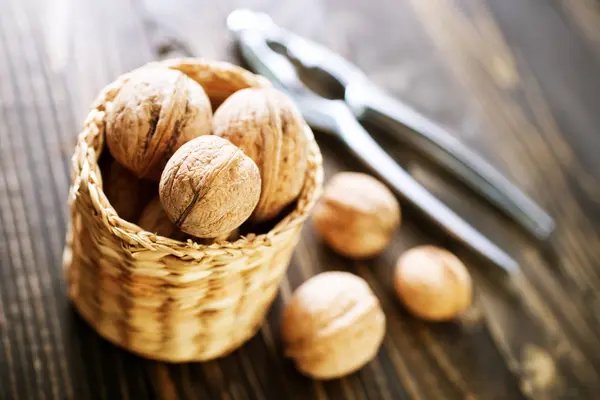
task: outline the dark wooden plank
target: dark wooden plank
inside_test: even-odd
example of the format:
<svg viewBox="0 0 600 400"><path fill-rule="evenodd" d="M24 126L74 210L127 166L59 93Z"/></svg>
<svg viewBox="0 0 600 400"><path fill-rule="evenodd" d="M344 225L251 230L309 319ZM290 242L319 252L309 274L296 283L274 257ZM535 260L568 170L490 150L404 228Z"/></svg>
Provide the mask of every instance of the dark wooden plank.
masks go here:
<svg viewBox="0 0 600 400"><path fill-rule="evenodd" d="M556 79L567 70L586 69L579 61L569 68L538 59L540 54L567 59L574 50L589 62L595 62L590 55L570 46L571 35L557 19L547 17L555 10L540 7L532 2L505 2L503 8L494 3L491 11L482 1L461 2L433 1L414 3L423 22L465 86L476 100L481 115L490 121L485 139L473 142L493 144L495 151L486 151L510 174L551 210L557 218L559 226L548 253L556 257L541 257L533 247L521 245L515 248L523 255L525 278L511 283L515 293L499 302L486 302L490 324L508 358L522 364L525 360L523 353L531 345L541 346L555 364L557 379L546 382L544 387L532 387L529 377L524 376L522 386L529 394L562 397L579 392L579 396L592 395L585 388L597 380L598 361L593 350L598 347L595 323L584 307L586 294L597 291L597 272L595 268L598 252L595 245L598 232L583 215L598 212L589 202L579 202L574 185L586 184L591 189L590 168L580 166L580 160L589 156L570 146L568 140L574 140L578 126L570 123L568 134L559 130L529 66L533 59L538 67L546 62L546 72L552 69ZM576 84L568 87L570 95L585 97L587 92L580 92ZM515 315L515 308L530 315L529 319ZM574 107L581 111L592 104L583 102ZM554 35L540 35L536 25ZM519 51L527 45L526 52L513 54L511 46ZM567 165L562 157L566 154L572 157ZM557 36L569 39L562 43L555 40ZM506 43L503 33L514 40ZM505 24L501 29L493 17ZM557 82L548 77L548 86ZM569 377L566 385L561 376Z"/></svg>
<svg viewBox="0 0 600 400"><path fill-rule="evenodd" d="M393 0L312 0L296 4L273 1L194 1L164 2L156 0L54 2L3 0L0 22L0 312L0 398L167 398L269 399L274 398L365 399L450 398L593 398L599 387L600 350L598 307L600 244L600 164L595 156L598 140L599 64L600 10L592 0L562 1L414 0L400 3ZM465 202L466 194L400 145L381 139L394 155L434 192L519 258L525 274L513 279L502 278L427 225L407 206L402 227L390 248L371 262L351 263L322 246L308 223L276 302L260 332L241 349L220 360L200 364L170 365L138 358L100 339L70 308L65 297L60 262L65 225L68 161L74 138L92 98L101 87L121 73L154 59L187 54L236 61L224 23L227 12L241 5L269 12L279 24L327 45L356 62L380 85L456 131L458 136L487 157L555 215L560 226L547 249L542 250L479 202ZM350 270L366 279L381 299L388 321L388 332L378 358L362 370L343 379L322 383L303 378L282 355L279 330L280 311L296 286L322 270ZM476 300L470 317L451 324L428 324L415 320L396 302L390 282L394 261L403 250L422 243L435 243L452 249L466 261L476 280ZM334 140L318 135L326 160L327 177L342 169L362 169Z"/></svg>
<svg viewBox="0 0 600 400"><path fill-rule="evenodd" d="M53 33L47 30L65 29L62 46L68 46L74 32L69 32L68 28L77 28L77 39L88 39L83 54L71 54L72 60L82 59L102 68L107 65L104 52L93 53L93 46L101 28L102 14L88 6L85 12L96 16L96 32L82 32L83 25L72 26L87 20L67 2L56 4L56 12L67 12L72 19L58 25L48 24L45 4L30 2L6 2L2 12L3 92L3 117L2 169L6 185L3 190L6 236L10 238L10 263L3 265L5 273L11 274L2 282L14 282L1 292L9 298L2 303L9 306L6 325L11 327L7 334L14 335L11 346L19 356L20 363L13 371L19 378L10 390L20 398L82 398L108 395L112 398L121 398L122 385L114 385L113 394L106 387L105 375L119 377L114 372L124 368L122 354L111 346L114 362L100 356L98 338L90 331L86 334L95 341L93 347L82 346L81 335L73 334L71 323L72 311L66 301L60 263L65 227L66 194L68 186L67 166L74 139L88 104L99 88L120 70L104 75L87 95L77 116L73 118L71 106L77 102L67 90L80 89L79 85L66 86L66 79L78 71L65 60L48 60L61 54L52 41ZM87 375L86 371L97 369L103 360L107 370L94 382L94 373ZM129 372L122 373L121 382L137 383L137 379ZM77 83L89 84L90 71L86 69L86 76L78 79ZM144 394L143 386L136 384L135 393ZM136 65L148 60L138 59ZM132 63L124 68L135 67Z"/></svg>

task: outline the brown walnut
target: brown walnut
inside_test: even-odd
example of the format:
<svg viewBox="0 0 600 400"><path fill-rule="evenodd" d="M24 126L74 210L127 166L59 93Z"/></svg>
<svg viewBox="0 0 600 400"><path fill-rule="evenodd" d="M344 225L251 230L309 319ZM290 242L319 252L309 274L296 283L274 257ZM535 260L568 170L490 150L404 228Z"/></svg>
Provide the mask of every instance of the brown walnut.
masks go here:
<svg viewBox="0 0 600 400"><path fill-rule="evenodd" d="M201 86L181 72L165 68L142 68L129 75L128 79L119 90L113 102L108 104L106 112L106 137L107 145L114 158L141 178L159 179L163 168L170 156L182 145L193 138L210 133L212 112L209 100Z"/></svg>
<svg viewBox="0 0 600 400"><path fill-rule="evenodd" d="M140 179L116 161L112 159L102 166L103 190L107 198L119 216L121 218L130 222L135 222L138 218L145 205L153 196L152 191L156 189L156 185L151 182Z"/></svg>
<svg viewBox="0 0 600 400"><path fill-rule="evenodd" d="M252 213L260 197L260 174L256 164L239 149L228 141L219 137L210 135L196 138L182 146L169 160L162 175L159 188L160 198L168 217L183 231L191 235L202 238L215 238L227 235L242 224Z"/></svg>
<svg viewBox="0 0 600 400"><path fill-rule="evenodd" d="M390 190L383 184L376 179L366 174L349 172L343 172L335 175L327 184L322 197L314 210L312 220L315 228L329 246L337 252L347 257L360 259L374 256L381 252L390 242L395 231L400 223L400 208L398 202Z"/></svg>
<svg viewBox="0 0 600 400"><path fill-rule="evenodd" d="M452 319L469 308L472 301L472 280L464 264L454 255L446 250L432 246L418 246L404 253L397 262L394 278L395 289L400 299L408 309L416 316L423 319L433 321L443 321Z"/></svg>
<svg viewBox="0 0 600 400"><path fill-rule="evenodd" d="M145 207L138 221L138 225L145 230L156 234L162 236L177 240L185 240L186 236L168 217L160 201L160 198L157 196Z"/></svg>
<svg viewBox="0 0 600 400"><path fill-rule="evenodd" d="M286 355L294 359L297 367L305 374L318 379L331 379L346 375L357 370L375 357L385 334L385 317L377 298L363 279L350 273L334 271L322 273L313 277L302 284L294 293L290 301L285 307L282 319L282 335Z"/></svg>
<svg viewBox="0 0 600 400"><path fill-rule="evenodd" d="M302 188L307 167L307 150L308 142L305 130L305 123L301 115L291 100L281 92L271 88L249 88L235 92L216 110L213 120L213 133L229 140L244 151L257 165L261 172L262 182L261 198L251 218L252 221L259 222L268 220L278 215L284 207L294 201L298 196Z"/></svg>

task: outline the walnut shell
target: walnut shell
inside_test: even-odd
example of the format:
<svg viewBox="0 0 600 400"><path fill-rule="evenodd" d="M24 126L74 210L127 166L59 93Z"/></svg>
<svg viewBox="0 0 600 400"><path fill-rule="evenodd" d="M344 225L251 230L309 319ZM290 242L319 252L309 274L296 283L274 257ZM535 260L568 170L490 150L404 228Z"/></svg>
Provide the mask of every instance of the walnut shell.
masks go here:
<svg viewBox="0 0 600 400"><path fill-rule="evenodd" d="M214 242L233 242L237 241L240 237L239 228L237 228L227 234L213 239Z"/></svg>
<svg viewBox="0 0 600 400"><path fill-rule="evenodd" d="M168 217L162 205L158 196L156 196L144 209L138 221L138 225L145 230L156 234L162 236L177 240L185 240L186 236Z"/></svg>
<svg viewBox="0 0 600 400"><path fill-rule="evenodd" d="M240 236L239 233L239 229L236 229L231 232L227 234L214 238L199 238L191 236L188 236L188 238L197 243L207 245L211 245L217 243L234 242L238 240Z"/></svg>
<svg viewBox="0 0 600 400"><path fill-rule="evenodd" d="M325 187L323 196L315 207L312 218L314 227L329 246L337 252L347 257L360 259L374 256L378 254L388 245L400 223L400 207L397 200L389 189L383 184L374 178L366 174L350 172L343 172L335 175Z"/></svg>
<svg viewBox="0 0 600 400"><path fill-rule="evenodd" d="M216 136L202 136L183 145L169 160L162 175L159 188L160 199L168 216L182 231L200 238L214 238L226 235L238 227L251 215L260 197L260 174L256 164L239 149L228 141Z"/></svg>
<svg viewBox="0 0 600 400"><path fill-rule="evenodd" d="M453 254L443 249L432 246L418 246L404 253L397 262L394 278L394 285L399 298L414 315L425 320L436 321L450 320L470 307L472 300L472 280L464 264Z"/></svg>
<svg viewBox="0 0 600 400"><path fill-rule="evenodd" d="M359 369L376 356L385 334L385 317L377 298L363 279L347 272L326 272L315 276L302 284L294 293L291 300L284 309L282 320L282 334L286 355L293 358L299 370L305 374L318 379L331 379L346 375Z"/></svg>
<svg viewBox="0 0 600 400"><path fill-rule="evenodd" d="M170 156L182 145L193 138L210 133L212 112L209 100L201 86L181 72L165 68L142 68L132 73L120 89L113 102L106 109L106 143L114 158L141 178L159 179L163 168Z"/></svg>
<svg viewBox="0 0 600 400"><path fill-rule="evenodd" d="M102 169L103 181L103 190L107 198L117 213L121 218L130 222L135 222L138 218L145 205L152 197L151 193L157 187L151 182L141 180L127 169L114 160L110 160Z"/></svg>
<svg viewBox="0 0 600 400"><path fill-rule="evenodd" d="M244 151L257 165L261 172L262 182L261 199L250 220L256 222L266 221L278 215L286 205L290 204L298 197L303 185L307 168L308 142L305 130L305 123L301 115L291 100L281 92L271 88L249 88L235 92L216 110L213 120L213 133L229 140Z"/></svg>

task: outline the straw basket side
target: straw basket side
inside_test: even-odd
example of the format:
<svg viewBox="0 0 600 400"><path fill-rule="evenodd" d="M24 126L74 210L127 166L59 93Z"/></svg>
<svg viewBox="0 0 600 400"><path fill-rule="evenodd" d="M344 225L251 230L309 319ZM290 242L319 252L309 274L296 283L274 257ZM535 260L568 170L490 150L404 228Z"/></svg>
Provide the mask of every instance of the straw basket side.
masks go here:
<svg viewBox="0 0 600 400"><path fill-rule="evenodd" d="M309 166L303 190L294 209L266 234L243 237L235 242L206 245L178 241L145 232L138 226L119 217L103 193L98 159L104 147L104 117L106 105L113 100L128 77L126 73L104 89L94 104L86 120L72 159L72 181L69 197L71 217L63 259L71 299L79 313L101 335L112 342L144 357L171 362L200 361L219 357L237 348L256 332L273 300L299 237L302 226L320 193L323 179L321 156L311 131L306 129L310 144ZM269 86L268 81L241 68L225 63L191 59L180 59L147 65L143 68L166 67L180 70L203 86L215 108L232 93L243 88Z"/></svg>

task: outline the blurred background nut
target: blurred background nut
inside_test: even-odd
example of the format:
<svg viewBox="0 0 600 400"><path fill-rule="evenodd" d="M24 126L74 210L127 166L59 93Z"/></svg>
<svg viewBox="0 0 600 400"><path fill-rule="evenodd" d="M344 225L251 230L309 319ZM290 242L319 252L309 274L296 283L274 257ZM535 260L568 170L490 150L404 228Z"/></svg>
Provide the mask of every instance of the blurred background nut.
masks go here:
<svg viewBox="0 0 600 400"><path fill-rule="evenodd" d="M169 160L162 175L159 188L160 199L169 218L184 232L200 238L215 238L227 235L242 224L252 213L260 197L260 174L256 164L239 149L228 141L216 136L202 136L183 145Z"/></svg>
<svg viewBox="0 0 600 400"><path fill-rule="evenodd" d="M213 121L213 133L229 140L244 151L257 165L261 172L262 182L261 199L251 218L254 221L259 222L268 220L278 215L284 207L296 199L302 188L307 167L307 140L304 120L294 104L286 95L272 88L251 88L238 91L232 95L216 110Z"/></svg>
<svg viewBox="0 0 600 400"><path fill-rule="evenodd" d="M432 321L442 321L452 319L469 308L472 301L472 280L464 264L453 254L443 249L432 246L419 246L404 253L398 260L395 272L394 281L395 288L399 297L409 311L419 318Z"/></svg>
<svg viewBox="0 0 600 400"><path fill-rule="evenodd" d="M144 209L137 224L146 231L154 233L158 235L177 240L185 240L186 236L168 217L162 205L158 196L156 196Z"/></svg>
<svg viewBox="0 0 600 400"><path fill-rule="evenodd" d="M351 172L342 172L333 176L326 186L322 197L313 212L313 226L331 248L342 255L352 258L365 258L377 255L388 245L400 223L400 207L397 200L389 189L385 185L369 175Z"/></svg>
<svg viewBox="0 0 600 400"><path fill-rule="evenodd" d="M282 321L282 333L286 355L293 358L299 370L309 376L319 379L331 379L343 376L356 371L376 356L385 334L385 318L378 300L362 278L346 272L326 272L315 276L302 284L294 293L291 300L284 309Z"/></svg>
<svg viewBox="0 0 600 400"><path fill-rule="evenodd" d="M168 159L181 145L194 138L211 132L211 118L212 112L209 100L202 87L181 72L165 68L143 68L132 73L129 79L120 89L114 100L107 109L106 120L106 139L108 148L115 159L140 177L158 180Z"/></svg>
<svg viewBox="0 0 600 400"><path fill-rule="evenodd" d="M110 158L102 167L103 190L107 198L119 216L121 218L130 222L136 222L144 207L152 198L152 192L156 189L156 185L151 182L140 179L124 167L114 160Z"/></svg>

